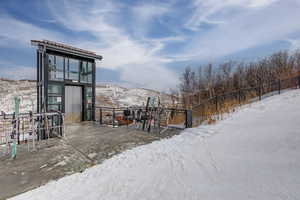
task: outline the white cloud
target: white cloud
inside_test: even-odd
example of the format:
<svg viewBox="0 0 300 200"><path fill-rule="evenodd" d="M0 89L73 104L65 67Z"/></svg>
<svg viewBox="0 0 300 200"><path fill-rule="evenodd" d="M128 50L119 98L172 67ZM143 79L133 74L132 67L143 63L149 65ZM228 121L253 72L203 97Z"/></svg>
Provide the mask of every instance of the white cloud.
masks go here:
<svg viewBox="0 0 300 200"><path fill-rule="evenodd" d="M0 31L0 46L20 45L28 47L30 39L48 39L73 45L89 50L93 50L105 58L97 65L101 68L106 68L119 71L121 75L121 80L127 84L133 84L146 87L161 88L177 85L178 75L166 66L176 61L203 60L212 60L218 57L238 52L250 48L289 38L290 34L300 31L299 13L300 4L298 0L196 0L190 1L190 13L180 7L176 7L176 0L168 3L150 2L127 5L121 1L110 1L100 0L82 1L78 0L57 2L48 0L48 7L51 14L44 19L52 19L48 23L53 23L74 32L74 36L70 37L63 32L58 32L20 21L3 14L0 19L0 26L6 29ZM154 32L157 24L159 28L166 25L166 37L151 38L149 33ZM201 27L202 23L214 25L203 31ZM298 45L297 39L289 41L293 48ZM181 45L175 45L175 49L171 49L168 45L177 42ZM187 33L186 28L192 30ZM130 15L130 21L126 18Z"/></svg>
<svg viewBox="0 0 300 200"><path fill-rule="evenodd" d="M290 45L290 51L294 51L299 50L300 46L300 39L286 39L286 40Z"/></svg>
<svg viewBox="0 0 300 200"><path fill-rule="evenodd" d="M195 37L189 45L185 48L184 52L189 55L193 55L200 59L212 59L231 54L250 48L280 40L283 40L293 33L300 31L300 21L295 19L300 18L300 11L299 13L300 6L294 0L287 0L287 1L270 4L266 7L262 9L253 9L243 13L240 13L237 18L231 19L207 32L199 37Z"/></svg>
<svg viewBox="0 0 300 200"><path fill-rule="evenodd" d="M49 7L54 19L69 29L75 31L87 32L93 35L95 40L91 41L81 42L74 41L74 45L95 51L104 57L99 66L100 67L117 70L120 70L122 81L136 83L136 77L145 77L144 72L152 74L147 75L145 79L141 79L137 83L151 86L150 82L157 86L159 83L161 89L167 85L170 86L169 81L165 79L158 80L157 78L163 76L160 73L168 74L169 79L177 80L176 75L170 70L166 68L164 64L170 60L158 54L159 51L164 48L165 43L182 40L180 37L173 37L153 39L142 36L137 38L132 38L129 32L117 23L119 16L116 18L122 5L114 4L104 1L93 1L91 9L84 9L84 5L71 2L64 1L64 4L60 4L54 5L51 0ZM133 9L136 17L145 20L150 20L152 17L162 15L167 9L144 4ZM134 79L128 74L132 72Z"/></svg>
<svg viewBox="0 0 300 200"><path fill-rule="evenodd" d="M236 15L229 14L223 11L229 10L234 8L238 8L240 13L245 12L246 9L261 8L266 7L279 0L194 0L192 6L194 10L189 20L186 22L185 27L194 31L198 31L199 27L202 23L217 24L222 24L233 19Z"/></svg>
<svg viewBox="0 0 300 200"><path fill-rule="evenodd" d="M0 31L0 46L5 47L26 46L26 47L30 46L30 40L35 39L46 39L46 38L50 40L61 41L63 37L61 34L56 32L43 29L31 24L20 21L8 16L3 15L5 16L1 16L0 21L0 27L2 27L2 31Z"/></svg>
<svg viewBox="0 0 300 200"><path fill-rule="evenodd" d="M149 4L143 4L136 6L132 8L133 11L135 16L137 16L137 19L145 22L150 20L156 17L162 16L168 12L170 12L170 8L168 5L164 4L151 4L147 3Z"/></svg>
<svg viewBox="0 0 300 200"><path fill-rule="evenodd" d="M125 66L119 70L121 70L121 80L126 82L130 82L130 83L139 87L156 89L159 90L165 90L169 88L172 88L177 85L178 81L178 75L174 72L171 71L167 69L163 66L161 66L161 64L162 63L153 61L154 62L148 62L141 66L141 65L134 64L126 66Z"/></svg>

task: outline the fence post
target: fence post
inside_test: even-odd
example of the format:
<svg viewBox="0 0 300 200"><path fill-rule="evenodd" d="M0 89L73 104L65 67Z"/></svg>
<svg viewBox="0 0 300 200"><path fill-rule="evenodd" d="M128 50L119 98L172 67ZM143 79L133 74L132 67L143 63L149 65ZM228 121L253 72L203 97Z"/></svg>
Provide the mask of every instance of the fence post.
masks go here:
<svg viewBox="0 0 300 200"><path fill-rule="evenodd" d="M261 84L259 84L259 100L263 99L262 98L262 91Z"/></svg>
<svg viewBox="0 0 300 200"><path fill-rule="evenodd" d="M100 108L100 112L99 110L100 114L100 116L99 121L101 125L103 124L102 117L102 108Z"/></svg>
<svg viewBox="0 0 300 200"><path fill-rule="evenodd" d="M300 74L298 77L298 88L300 88Z"/></svg>
<svg viewBox="0 0 300 200"><path fill-rule="evenodd" d="M279 78L278 83L278 94L281 94L281 80Z"/></svg>
<svg viewBox="0 0 300 200"><path fill-rule="evenodd" d="M185 128L188 128L188 113L186 109L185 112Z"/></svg>
<svg viewBox="0 0 300 200"><path fill-rule="evenodd" d="M215 105L216 103L215 107L216 105L216 111L218 111L218 96L216 94L215 101Z"/></svg>
<svg viewBox="0 0 300 200"><path fill-rule="evenodd" d="M113 113L112 117L113 119L112 118L113 127L115 127L115 108L113 108Z"/></svg>
<svg viewBox="0 0 300 200"><path fill-rule="evenodd" d="M192 126L193 123L192 116L192 110L185 110L185 128L192 128L193 124Z"/></svg>
<svg viewBox="0 0 300 200"><path fill-rule="evenodd" d="M241 103L241 90L239 88L238 93L238 99L240 105Z"/></svg>

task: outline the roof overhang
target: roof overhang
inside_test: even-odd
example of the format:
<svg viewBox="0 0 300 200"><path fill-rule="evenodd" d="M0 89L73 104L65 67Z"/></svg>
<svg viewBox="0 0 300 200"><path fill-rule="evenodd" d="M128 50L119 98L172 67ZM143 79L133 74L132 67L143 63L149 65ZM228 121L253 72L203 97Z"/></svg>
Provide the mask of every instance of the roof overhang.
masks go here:
<svg viewBox="0 0 300 200"><path fill-rule="evenodd" d="M50 50L57 51L63 53L75 55L82 57L99 60L102 60L103 57L100 55L98 55L94 52L85 50L71 46L60 43L55 42L47 40L31 40L31 45L36 46L45 50Z"/></svg>

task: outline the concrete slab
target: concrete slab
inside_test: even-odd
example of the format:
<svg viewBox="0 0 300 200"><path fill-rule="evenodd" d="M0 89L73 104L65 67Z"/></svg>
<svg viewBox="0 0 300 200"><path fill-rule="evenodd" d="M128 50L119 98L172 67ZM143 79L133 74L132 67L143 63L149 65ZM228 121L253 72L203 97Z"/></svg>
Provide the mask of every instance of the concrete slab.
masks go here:
<svg viewBox="0 0 300 200"><path fill-rule="evenodd" d="M160 135L141 131L125 127L112 128L103 126L90 122L69 125L66 129L66 139L53 138L39 143L38 150L34 152L28 152L26 144L19 145L17 159L11 160L7 157L0 157L0 200L5 199L30 190L40 186L52 180L56 180L64 176L83 171L87 168L100 163L114 155L137 146L149 143L153 141L179 134L181 130L173 129L169 129Z"/></svg>

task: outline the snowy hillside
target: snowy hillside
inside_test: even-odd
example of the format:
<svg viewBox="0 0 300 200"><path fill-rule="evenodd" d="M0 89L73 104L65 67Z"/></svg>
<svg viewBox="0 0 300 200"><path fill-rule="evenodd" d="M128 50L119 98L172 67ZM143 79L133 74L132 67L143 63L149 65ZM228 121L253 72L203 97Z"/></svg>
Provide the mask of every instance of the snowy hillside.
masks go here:
<svg viewBox="0 0 300 200"><path fill-rule="evenodd" d="M6 113L12 113L14 110L14 97L20 97L21 102L20 107L20 112L27 112L31 110L35 111L36 109L36 98L37 100L36 84L34 81L22 80L24 81L19 81L3 79L0 79L0 111L4 111Z"/></svg>
<svg viewBox="0 0 300 200"><path fill-rule="evenodd" d="M145 105L148 97L155 97L159 96L163 104L171 104L172 102L171 98L170 96L160 92L148 89L138 88L126 88L115 85L110 84L107 84L103 85L98 85L96 91L97 101L98 105L108 106L111 105L116 105L119 107L134 106L132 105L139 106Z"/></svg>
<svg viewBox="0 0 300 200"><path fill-rule="evenodd" d="M96 88L96 105L101 106L120 106L118 107L127 106L140 106L146 103L147 97L160 96L162 103L169 104L172 102L170 96L159 92L147 89L136 89L138 88L130 89L125 88L120 86L105 84L107 85L98 85ZM14 102L13 100L15 96L19 96L21 99L20 112L28 112L32 110L36 111L36 82L27 80L19 81L3 79L0 79L0 111L3 111L7 113L12 113L14 108Z"/></svg>
<svg viewBox="0 0 300 200"><path fill-rule="evenodd" d="M259 102L244 106L241 110L215 125L208 125L186 130L182 134L167 140L163 140L127 151L106 161L102 164L89 169L82 173L75 174L50 183L34 190L13 198L15 200L24 199L39 200L58 199L66 200L87 199L91 200L106 199L128 199L132 200L149 199L203 199L207 200L214 199L230 200L251 199L270 199L274 200L285 199L300 199L300 175L299 171L300 165L300 90L295 90L271 97Z"/></svg>

